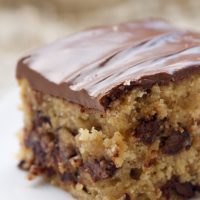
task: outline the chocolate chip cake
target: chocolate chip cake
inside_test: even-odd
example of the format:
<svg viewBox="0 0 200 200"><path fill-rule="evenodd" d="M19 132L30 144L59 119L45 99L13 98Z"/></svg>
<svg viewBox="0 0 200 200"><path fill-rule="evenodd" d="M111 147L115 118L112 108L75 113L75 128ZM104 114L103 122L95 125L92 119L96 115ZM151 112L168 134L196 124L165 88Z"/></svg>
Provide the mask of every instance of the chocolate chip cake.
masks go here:
<svg viewBox="0 0 200 200"><path fill-rule="evenodd" d="M82 200L168 200L189 199L198 195L200 191L200 34L195 32L182 30L173 26L162 20L149 19L133 22L122 23L118 25L98 27L80 32L59 40L42 48L33 51L24 56L17 64L17 78L21 88L24 116L24 126L21 136L21 160L18 167L29 171L29 179L42 175L46 180L68 191L76 198Z"/></svg>

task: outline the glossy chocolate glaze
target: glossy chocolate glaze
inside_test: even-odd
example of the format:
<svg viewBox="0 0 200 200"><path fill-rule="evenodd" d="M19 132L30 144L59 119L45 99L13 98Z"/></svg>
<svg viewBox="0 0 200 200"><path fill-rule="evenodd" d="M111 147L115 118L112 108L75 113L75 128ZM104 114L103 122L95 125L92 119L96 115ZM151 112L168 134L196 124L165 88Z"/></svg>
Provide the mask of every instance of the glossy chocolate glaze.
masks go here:
<svg viewBox="0 0 200 200"><path fill-rule="evenodd" d="M59 40L40 49L34 51L27 55L18 62L17 69L17 79L26 78L33 89L48 94L65 99L71 102L87 107L103 111L109 107L109 104L134 87L140 87L147 88L156 83L163 84L183 78L200 69L200 34L192 32L180 30L161 20L149 20L125 23L114 26L101 27L83 31Z"/></svg>

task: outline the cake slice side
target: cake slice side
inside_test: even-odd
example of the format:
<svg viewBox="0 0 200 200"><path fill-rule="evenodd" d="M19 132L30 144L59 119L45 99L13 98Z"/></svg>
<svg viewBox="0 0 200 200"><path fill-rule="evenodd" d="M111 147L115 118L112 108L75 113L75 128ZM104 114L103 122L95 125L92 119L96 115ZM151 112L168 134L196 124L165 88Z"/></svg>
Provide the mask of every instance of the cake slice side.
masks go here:
<svg viewBox="0 0 200 200"><path fill-rule="evenodd" d="M176 83L172 82L164 86L155 85L148 90L138 89L132 91L113 103L111 108L105 112L83 108L83 107L49 95L43 94L32 89L26 80L21 80L22 95L26 119L24 131L22 139L22 160L20 166L29 170L29 177L32 178L37 175L43 175L51 182L67 190L80 199L151 199L183 199L195 196L198 192L200 183L199 156L200 147L199 144L199 130L200 108L199 102L200 98L200 76L197 74Z"/></svg>

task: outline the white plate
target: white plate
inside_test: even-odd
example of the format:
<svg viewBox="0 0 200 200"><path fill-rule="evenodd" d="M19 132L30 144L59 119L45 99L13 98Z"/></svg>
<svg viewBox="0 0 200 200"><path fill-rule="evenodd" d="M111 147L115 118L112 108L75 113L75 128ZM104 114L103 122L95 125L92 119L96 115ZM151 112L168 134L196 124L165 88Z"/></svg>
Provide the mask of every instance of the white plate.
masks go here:
<svg viewBox="0 0 200 200"><path fill-rule="evenodd" d="M74 200L69 194L64 191L49 184L45 184L40 178L36 180L31 182L26 179L26 173L21 171L17 167L18 162L16 157L19 147L17 138L16 134L18 130L22 127L22 114L17 108L19 101L19 91L16 89L8 95L2 99L0 99L0 199L5 200L42 200L46 199L51 200Z"/></svg>
<svg viewBox="0 0 200 200"><path fill-rule="evenodd" d="M18 130L22 127L22 113L18 110L19 100L19 93L18 88L4 98L0 100L0 199L5 200L42 200L46 199L51 200L74 200L69 194L64 191L49 184L45 183L40 179L35 180L30 182L26 178L26 173L21 171L17 167L18 161L16 155L19 149L19 146L16 134Z"/></svg>

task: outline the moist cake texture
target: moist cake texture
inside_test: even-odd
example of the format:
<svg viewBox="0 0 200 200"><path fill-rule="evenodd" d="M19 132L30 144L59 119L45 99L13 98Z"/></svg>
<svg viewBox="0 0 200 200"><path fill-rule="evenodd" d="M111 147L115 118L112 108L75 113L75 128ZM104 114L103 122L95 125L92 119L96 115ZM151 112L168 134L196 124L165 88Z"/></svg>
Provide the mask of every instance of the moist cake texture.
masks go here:
<svg viewBox="0 0 200 200"><path fill-rule="evenodd" d="M32 179L39 175L44 177L48 181L68 191L78 199L87 200L168 200L189 199L198 195L200 188L200 100L200 34L176 28L164 21L151 19L124 23L118 25L93 28L72 35L25 55L17 64L17 78L19 82L23 104L24 118L24 126L21 136L21 150L19 167L30 172L28 178Z"/></svg>

